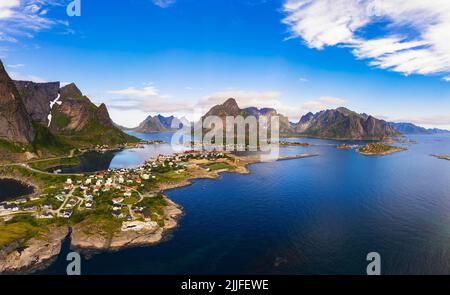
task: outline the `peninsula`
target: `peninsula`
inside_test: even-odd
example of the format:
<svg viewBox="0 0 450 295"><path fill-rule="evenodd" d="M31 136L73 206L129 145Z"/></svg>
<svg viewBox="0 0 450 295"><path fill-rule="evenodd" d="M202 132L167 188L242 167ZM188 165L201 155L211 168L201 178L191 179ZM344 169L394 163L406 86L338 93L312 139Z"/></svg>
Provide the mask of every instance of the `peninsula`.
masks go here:
<svg viewBox="0 0 450 295"><path fill-rule="evenodd" d="M434 157L439 159L448 160L450 161L450 155L431 155Z"/></svg>
<svg viewBox="0 0 450 295"><path fill-rule="evenodd" d="M0 175L32 184L35 188L34 194L28 197L0 203L0 273L14 273L33 270L44 267L58 255L63 241L70 232L71 238L71 247L84 251L113 251L128 247L150 245L159 242L167 231L176 227L178 218L182 215L182 208L164 196L164 191L175 188L190 185L190 179L203 178L217 178L221 172L249 173L246 165L262 161L259 156L237 156L231 153L196 151L187 152L165 156L161 155L134 169L125 169L109 170L93 174L79 174L73 175L52 174L33 168L26 164L11 165L0 167ZM317 156L316 154L302 154L297 156L281 157L276 160L285 160Z"/></svg>

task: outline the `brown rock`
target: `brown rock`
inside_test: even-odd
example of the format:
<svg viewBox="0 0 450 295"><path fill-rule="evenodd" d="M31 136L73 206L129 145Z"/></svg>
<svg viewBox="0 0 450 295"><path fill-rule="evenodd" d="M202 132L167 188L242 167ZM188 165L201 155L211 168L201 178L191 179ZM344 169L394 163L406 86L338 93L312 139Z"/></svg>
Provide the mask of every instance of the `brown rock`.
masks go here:
<svg viewBox="0 0 450 295"><path fill-rule="evenodd" d="M0 62L0 139L15 143L28 144L33 142L35 136L35 132L31 122L31 118L27 113L25 106L13 82L5 70L1 60Z"/></svg>

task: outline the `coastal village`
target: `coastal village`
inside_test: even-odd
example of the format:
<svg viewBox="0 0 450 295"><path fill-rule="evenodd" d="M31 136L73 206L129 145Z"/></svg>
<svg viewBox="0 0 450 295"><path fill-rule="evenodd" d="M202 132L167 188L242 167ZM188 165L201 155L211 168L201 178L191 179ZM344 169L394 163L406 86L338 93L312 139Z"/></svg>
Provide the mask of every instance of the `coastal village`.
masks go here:
<svg viewBox="0 0 450 295"><path fill-rule="evenodd" d="M0 203L0 216L6 221L20 214L29 214L38 219L52 219L57 218L70 219L76 210L83 211L92 211L99 207L108 208L112 217L124 221L147 221L158 220L157 213L152 212L147 200L154 198L160 198L161 194L155 189L155 184L159 182L159 177L169 175L183 177L186 173L186 169L193 166L189 161L194 160L202 160L213 161L228 157L222 152L191 151L168 156L160 155L155 159L149 160L139 167L127 169L112 169L76 178L68 176L61 189L52 194L31 195L27 198L20 198L12 201ZM206 172L210 169L205 167Z"/></svg>

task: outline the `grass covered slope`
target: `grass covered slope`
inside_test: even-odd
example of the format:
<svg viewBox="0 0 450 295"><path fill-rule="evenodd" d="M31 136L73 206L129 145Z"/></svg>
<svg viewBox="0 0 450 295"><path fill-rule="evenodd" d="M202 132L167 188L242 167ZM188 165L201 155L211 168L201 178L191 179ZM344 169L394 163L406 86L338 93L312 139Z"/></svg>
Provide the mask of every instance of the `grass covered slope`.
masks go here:
<svg viewBox="0 0 450 295"><path fill-rule="evenodd" d="M373 142L375 143L370 143L358 149L358 152L364 155L384 155L391 154L397 152L404 151L407 149L394 146L387 145L381 142Z"/></svg>

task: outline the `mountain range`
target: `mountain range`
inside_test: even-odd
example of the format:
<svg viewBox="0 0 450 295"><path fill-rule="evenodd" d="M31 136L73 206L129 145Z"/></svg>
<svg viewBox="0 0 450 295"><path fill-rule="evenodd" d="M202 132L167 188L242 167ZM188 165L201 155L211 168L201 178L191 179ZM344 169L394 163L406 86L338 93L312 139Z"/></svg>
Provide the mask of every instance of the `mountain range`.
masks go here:
<svg viewBox="0 0 450 295"><path fill-rule="evenodd" d="M136 132L148 133L157 132L173 132L182 128L183 126L182 120L177 118L173 116L165 117L161 115L155 116L148 116L138 127L129 129Z"/></svg>
<svg viewBox="0 0 450 295"><path fill-rule="evenodd" d="M13 81L7 73L0 60L0 160L17 159L22 159L26 153L44 156L59 155L75 148L88 148L97 145L113 145L139 141L138 139L123 132L114 125L104 104L97 107L73 83L60 88L60 82L44 83L36 83L28 81ZM54 103L51 109L51 102L57 98L60 93L60 104ZM48 127L48 114L52 115L51 125Z"/></svg>
<svg viewBox="0 0 450 295"><path fill-rule="evenodd" d="M112 121L105 103L97 106L73 83L60 87L60 82L40 83L25 81L15 81L11 79L0 60L0 161L31 155L46 156L64 154L75 148L88 148L97 145L117 145L140 140L123 132L124 128L117 125ZM280 136L298 136L339 139L379 139L406 134L429 134L448 133L449 131L437 129L428 129L409 123L393 123L384 121L367 114L360 114L343 107L314 113L307 113L296 123L290 122L288 118L272 108L258 108L254 107L240 108L235 99L231 98L223 103L212 107L204 116L218 116L224 119L227 116L265 116L270 117L279 116ZM172 132L180 129L186 120L171 117L158 116L148 116L137 128L127 129L139 132ZM49 114L51 114L51 123L49 126Z"/></svg>
<svg viewBox="0 0 450 295"><path fill-rule="evenodd" d="M438 129L428 129L417 126L411 123L396 123L384 121L364 113L360 114L343 107L303 115L297 123L293 123L285 116L279 113L274 108L258 108L254 107L240 108L234 98L229 98L224 103L213 106L202 118L203 119L209 116L217 116L225 120L225 117L230 116L234 117L239 116L247 117L252 116L258 117L266 115L269 119L273 116L278 116L280 125L280 136L299 136L323 138L338 139L382 139L387 137L398 136L402 134L431 134L450 133L450 131ZM180 122L181 120L174 117L166 117L159 115L154 117L150 116L137 127L130 130L138 132L169 132L178 130L180 128L174 128L173 122ZM174 124L182 128L182 124Z"/></svg>
<svg viewBox="0 0 450 295"><path fill-rule="evenodd" d="M429 129L415 125L411 123L390 123L397 131L403 134L441 134L450 133L450 131L436 128Z"/></svg>
<svg viewBox="0 0 450 295"><path fill-rule="evenodd" d="M346 139L382 139L386 137L399 135L399 133L387 122L365 114L359 114L345 108L340 108L333 110L322 111L314 114L310 113L305 115L296 123L291 123L286 116L279 114L275 109L269 108L265 108L259 109L255 107L245 108L241 109L234 98L230 98L222 104L214 106L206 113L204 117L213 115L221 117L242 115L241 116L245 117L252 115L258 117L263 115L268 117L275 116L279 116L280 128L280 135L285 136L305 136L323 138Z"/></svg>
<svg viewBox="0 0 450 295"><path fill-rule="evenodd" d="M346 108L341 107L333 110L327 110L316 113L309 113L303 116L298 123L294 125L296 133L303 135L322 138L345 139L381 139L392 136L398 136L400 133L387 122L365 114L359 114Z"/></svg>

